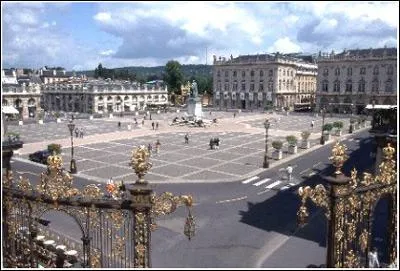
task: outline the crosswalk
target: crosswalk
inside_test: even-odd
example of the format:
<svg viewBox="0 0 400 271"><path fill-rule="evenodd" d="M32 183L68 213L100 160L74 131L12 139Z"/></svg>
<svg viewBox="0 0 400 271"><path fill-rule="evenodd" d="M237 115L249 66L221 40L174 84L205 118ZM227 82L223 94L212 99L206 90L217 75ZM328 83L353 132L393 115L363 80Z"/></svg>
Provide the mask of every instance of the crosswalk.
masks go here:
<svg viewBox="0 0 400 271"><path fill-rule="evenodd" d="M291 187L291 186L295 186L296 184L292 182L287 183L289 182L278 180L274 180L270 178L265 178L260 180L260 177L256 176L250 178L243 181L242 180L242 184L255 186L269 190L280 190L282 191L287 189ZM261 186L264 185L266 186Z"/></svg>

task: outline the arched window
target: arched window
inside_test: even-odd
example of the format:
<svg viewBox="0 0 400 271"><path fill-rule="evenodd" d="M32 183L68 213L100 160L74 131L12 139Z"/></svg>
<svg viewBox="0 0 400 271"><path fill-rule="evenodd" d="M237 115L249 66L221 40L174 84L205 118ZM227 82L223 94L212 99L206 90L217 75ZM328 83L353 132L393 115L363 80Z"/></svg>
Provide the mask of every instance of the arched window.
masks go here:
<svg viewBox="0 0 400 271"><path fill-rule="evenodd" d="M220 71L217 71L217 77L220 77Z"/></svg>
<svg viewBox="0 0 400 271"><path fill-rule="evenodd" d="M236 80L233 82L233 91L237 91L238 89L238 84Z"/></svg>
<svg viewBox="0 0 400 271"><path fill-rule="evenodd" d="M324 92L328 92L328 80L324 80L322 83L322 91Z"/></svg>
<svg viewBox="0 0 400 271"><path fill-rule="evenodd" d="M360 75L365 75L366 73L366 68L365 67L361 67L360 70Z"/></svg>
<svg viewBox="0 0 400 271"><path fill-rule="evenodd" d="M272 79L268 82L268 91L271 91L272 93L274 86Z"/></svg>
<svg viewBox="0 0 400 271"><path fill-rule="evenodd" d="M250 73L251 77L254 77L255 72L252 70Z"/></svg>
<svg viewBox="0 0 400 271"><path fill-rule="evenodd" d="M228 77L229 73L228 71L225 71L225 77Z"/></svg>
<svg viewBox="0 0 400 271"><path fill-rule="evenodd" d="M393 92L393 83L391 79L390 79L386 81L385 86L385 92Z"/></svg>
<svg viewBox="0 0 400 271"><path fill-rule="evenodd" d="M340 92L340 81L339 80L335 80L334 85L334 92Z"/></svg>
<svg viewBox="0 0 400 271"><path fill-rule="evenodd" d="M245 71L242 71L242 77L245 77Z"/></svg>
<svg viewBox="0 0 400 271"><path fill-rule="evenodd" d="M271 68L269 71L269 76L273 76L273 70Z"/></svg>
<svg viewBox="0 0 400 271"><path fill-rule="evenodd" d="M237 77L237 71L233 71L233 77Z"/></svg>
<svg viewBox="0 0 400 271"><path fill-rule="evenodd" d="M379 67L376 65L375 65L373 70L373 74L376 75L380 74L379 73Z"/></svg>
<svg viewBox="0 0 400 271"><path fill-rule="evenodd" d="M329 75L329 71L326 67L323 71L323 76L328 76Z"/></svg>
<svg viewBox="0 0 400 271"><path fill-rule="evenodd" d="M359 81L358 88L358 92L365 92L365 80L363 78Z"/></svg>
<svg viewBox="0 0 400 271"><path fill-rule="evenodd" d="M340 75L340 69L338 66L335 70L335 75L338 76Z"/></svg>
<svg viewBox="0 0 400 271"><path fill-rule="evenodd" d="M352 92L352 80L348 80L346 83L346 92Z"/></svg>
<svg viewBox="0 0 400 271"><path fill-rule="evenodd" d="M260 73L260 77L263 77L264 75L263 69L262 71L261 69L259 75Z"/></svg>

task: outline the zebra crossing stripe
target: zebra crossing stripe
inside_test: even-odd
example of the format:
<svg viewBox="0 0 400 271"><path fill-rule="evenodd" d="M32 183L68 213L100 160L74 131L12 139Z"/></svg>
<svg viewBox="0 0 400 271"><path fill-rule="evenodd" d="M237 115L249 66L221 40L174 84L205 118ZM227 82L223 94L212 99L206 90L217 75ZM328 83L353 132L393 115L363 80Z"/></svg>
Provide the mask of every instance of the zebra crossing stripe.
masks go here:
<svg viewBox="0 0 400 271"><path fill-rule="evenodd" d="M287 185L280 188L281 192L283 190L289 189L289 186Z"/></svg>
<svg viewBox="0 0 400 271"><path fill-rule="evenodd" d="M267 182L271 180L270 178L265 178L267 179L264 179L252 185L256 186L260 186L262 184Z"/></svg>
<svg viewBox="0 0 400 271"><path fill-rule="evenodd" d="M278 180L279 181L276 181L273 183L267 186L266 185L266 189L270 189L280 184L282 182Z"/></svg>
<svg viewBox="0 0 400 271"><path fill-rule="evenodd" d="M258 176L254 176L254 177L248 179L242 182L244 184L246 184L258 179L260 178Z"/></svg>

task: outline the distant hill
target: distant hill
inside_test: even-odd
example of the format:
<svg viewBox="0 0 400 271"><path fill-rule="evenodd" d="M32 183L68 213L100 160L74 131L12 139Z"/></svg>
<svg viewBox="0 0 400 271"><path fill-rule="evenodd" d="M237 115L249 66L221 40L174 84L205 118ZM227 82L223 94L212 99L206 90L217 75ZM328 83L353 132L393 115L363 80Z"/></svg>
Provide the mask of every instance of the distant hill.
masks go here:
<svg viewBox="0 0 400 271"><path fill-rule="evenodd" d="M144 78L146 79L150 77L155 77L152 79L162 79L165 67L165 66L146 67L140 66L135 66L131 67L126 67L110 69L118 73L128 73L129 75L134 74L139 78ZM181 68L183 74L187 80L194 76L202 76L207 77L212 76L212 65L207 65L201 64L195 65L191 64L189 65L182 65ZM82 71L76 72L77 75L84 74L89 77L94 77L94 70L89 70L87 71Z"/></svg>

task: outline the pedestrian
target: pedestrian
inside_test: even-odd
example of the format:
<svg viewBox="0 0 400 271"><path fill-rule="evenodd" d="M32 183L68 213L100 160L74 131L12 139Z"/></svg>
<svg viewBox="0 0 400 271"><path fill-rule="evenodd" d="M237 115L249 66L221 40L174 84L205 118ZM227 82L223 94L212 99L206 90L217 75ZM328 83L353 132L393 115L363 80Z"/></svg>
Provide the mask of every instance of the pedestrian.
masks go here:
<svg viewBox="0 0 400 271"><path fill-rule="evenodd" d="M118 128L121 128L121 122L118 122Z"/></svg>
<svg viewBox="0 0 400 271"><path fill-rule="evenodd" d="M212 111L211 112L210 110L209 115L212 115Z"/></svg>
<svg viewBox="0 0 400 271"><path fill-rule="evenodd" d="M189 144L189 136L187 132L185 135L185 144Z"/></svg>
<svg viewBox="0 0 400 271"><path fill-rule="evenodd" d="M156 144L155 142L156 152L157 156L159 153L160 148L161 144L159 140L157 138Z"/></svg>
<svg viewBox="0 0 400 271"><path fill-rule="evenodd" d="M83 126L80 130L80 138L83 138L84 134L84 131Z"/></svg>
<svg viewBox="0 0 400 271"><path fill-rule="evenodd" d="M144 118L142 121L142 126L144 126Z"/></svg>
<svg viewBox="0 0 400 271"><path fill-rule="evenodd" d="M289 181L291 181L292 177L293 168L290 163L287 168L288 180Z"/></svg>
<svg viewBox="0 0 400 271"><path fill-rule="evenodd" d="M147 148L150 155L151 155L152 151L152 147L151 143L149 143Z"/></svg>
<svg viewBox="0 0 400 271"><path fill-rule="evenodd" d="M311 123L311 127L313 130L314 124L314 120L312 120Z"/></svg>
<svg viewBox="0 0 400 271"><path fill-rule="evenodd" d="M156 123L156 129L157 131L159 127L159 123L157 121Z"/></svg>
<svg viewBox="0 0 400 271"><path fill-rule="evenodd" d="M378 258L378 252L376 247L374 247L372 251L370 251L368 255L369 261L369 268L379 268L380 266Z"/></svg>
<svg viewBox="0 0 400 271"><path fill-rule="evenodd" d="M152 122L152 127L153 131L155 128L155 124L156 123Z"/></svg>
<svg viewBox="0 0 400 271"><path fill-rule="evenodd" d="M79 128L77 127L76 126L75 131L76 138L78 138L79 134Z"/></svg>
<svg viewBox="0 0 400 271"><path fill-rule="evenodd" d="M236 111L233 115L234 119L236 116Z"/></svg>
<svg viewBox="0 0 400 271"><path fill-rule="evenodd" d="M152 119L152 115L150 113L149 118L151 121Z"/></svg>

